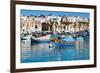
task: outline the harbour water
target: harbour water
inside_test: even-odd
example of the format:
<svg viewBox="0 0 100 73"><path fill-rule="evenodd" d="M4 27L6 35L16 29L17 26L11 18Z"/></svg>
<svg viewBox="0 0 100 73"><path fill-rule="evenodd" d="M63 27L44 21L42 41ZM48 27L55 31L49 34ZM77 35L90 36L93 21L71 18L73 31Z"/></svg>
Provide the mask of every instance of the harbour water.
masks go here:
<svg viewBox="0 0 100 73"><path fill-rule="evenodd" d="M44 62L59 61L68 61L83 60L88 60L90 55L89 54L90 49L89 46L89 40L88 39L84 39L82 42L83 46L82 50L79 46L78 50L75 45L62 47L49 47L49 43L39 43L35 44L37 43L30 45L32 46L26 46L22 45L22 42L21 45L21 63L25 63L38 62Z"/></svg>
<svg viewBox="0 0 100 73"><path fill-rule="evenodd" d="M35 9L30 10L26 9L22 9L20 13L21 13L20 20L20 40L21 41L20 46L20 57L21 63L42 62L66 61L84 60L88 60L90 57L89 58L90 49L89 45L90 29L89 24L90 26L90 13L86 12L85 13L83 12L64 12L60 10L59 11L49 10L45 11L40 9L41 10L33 10Z"/></svg>

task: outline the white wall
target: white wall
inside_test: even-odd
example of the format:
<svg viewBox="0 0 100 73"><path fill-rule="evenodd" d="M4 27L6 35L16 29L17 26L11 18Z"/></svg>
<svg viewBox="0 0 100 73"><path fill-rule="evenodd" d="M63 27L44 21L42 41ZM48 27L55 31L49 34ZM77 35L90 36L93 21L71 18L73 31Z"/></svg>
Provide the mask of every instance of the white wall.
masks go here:
<svg viewBox="0 0 100 73"><path fill-rule="evenodd" d="M0 73L11 73L9 72L10 66L10 0L0 0ZM97 60L98 60L97 64L97 68L87 68L77 69L61 70L47 71L35 72L33 73L47 73L45 72L50 73L52 72L53 73L57 72L60 73L60 72L65 73L99 73L100 71L100 56L99 58L100 54L100 49L99 45L100 41L99 43L100 38L98 38L98 44L97 49L98 47L97 56L98 54ZM86 4L93 5L97 5L97 10L98 8L97 13L97 25L98 23L97 27L98 25L97 29L99 30L97 30L99 33L100 29L100 21L99 23L100 19L100 0L32 0L35 1L39 1L52 2L61 3L65 3L80 4ZM100 35L98 32L98 37L100 37ZM34 72L30 72L31 73L32 73Z"/></svg>

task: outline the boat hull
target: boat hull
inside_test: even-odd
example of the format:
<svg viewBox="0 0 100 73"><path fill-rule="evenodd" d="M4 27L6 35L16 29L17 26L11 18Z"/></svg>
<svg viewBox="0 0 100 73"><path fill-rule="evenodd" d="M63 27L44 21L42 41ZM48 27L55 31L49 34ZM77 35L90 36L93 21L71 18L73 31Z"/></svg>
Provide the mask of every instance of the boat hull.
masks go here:
<svg viewBox="0 0 100 73"><path fill-rule="evenodd" d="M31 43L46 43L50 42L50 35L45 35L47 36L38 37L40 38L31 37Z"/></svg>
<svg viewBox="0 0 100 73"><path fill-rule="evenodd" d="M31 43L47 43L51 41L49 40L38 40L31 38Z"/></svg>
<svg viewBox="0 0 100 73"><path fill-rule="evenodd" d="M57 47L61 47L74 46L75 44L75 42L67 42L63 43L57 42L51 42L53 46Z"/></svg>

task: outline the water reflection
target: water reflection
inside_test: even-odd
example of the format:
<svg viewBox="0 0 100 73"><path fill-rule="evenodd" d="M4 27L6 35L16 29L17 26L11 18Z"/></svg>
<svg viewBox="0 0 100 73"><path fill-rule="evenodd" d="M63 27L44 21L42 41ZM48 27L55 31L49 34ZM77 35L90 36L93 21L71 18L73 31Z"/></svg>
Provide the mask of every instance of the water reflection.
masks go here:
<svg viewBox="0 0 100 73"><path fill-rule="evenodd" d="M49 47L49 43L42 43L34 44L30 47L28 47L30 46L26 47L21 44L21 48L22 46L21 51L21 61L22 63L33 62L41 62L56 61L64 61L79 60L85 60L89 59L89 40L83 40L83 42L82 43L78 42L76 42L81 44L70 46L65 47L67 46L63 47L65 46L62 47ZM80 47L84 47L82 48L80 50Z"/></svg>

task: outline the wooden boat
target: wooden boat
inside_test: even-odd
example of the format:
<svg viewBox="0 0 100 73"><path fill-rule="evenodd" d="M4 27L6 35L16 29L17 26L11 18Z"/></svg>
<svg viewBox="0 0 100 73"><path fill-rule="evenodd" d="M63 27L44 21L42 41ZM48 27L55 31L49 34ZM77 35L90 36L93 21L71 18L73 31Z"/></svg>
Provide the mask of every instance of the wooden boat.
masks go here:
<svg viewBox="0 0 100 73"><path fill-rule="evenodd" d="M67 37L63 39L59 39L55 38L51 40L51 43L54 45L52 46L59 47L71 46L75 45L75 41L73 37Z"/></svg>
<svg viewBox="0 0 100 73"><path fill-rule="evenodd" d="M49 40L51 35L43 35L45 36L36 37L32 36L31 39L31 43L45 43L51 41Z"/></svg>
<svg viewBox="0 0 100 73"><path fill-rule="evenodd" d="M75 41L73 42L63 42L65 43L57 42L52 42L52 45L56 47L63 47L70 46L74 46L75 45Z"/></svg>

